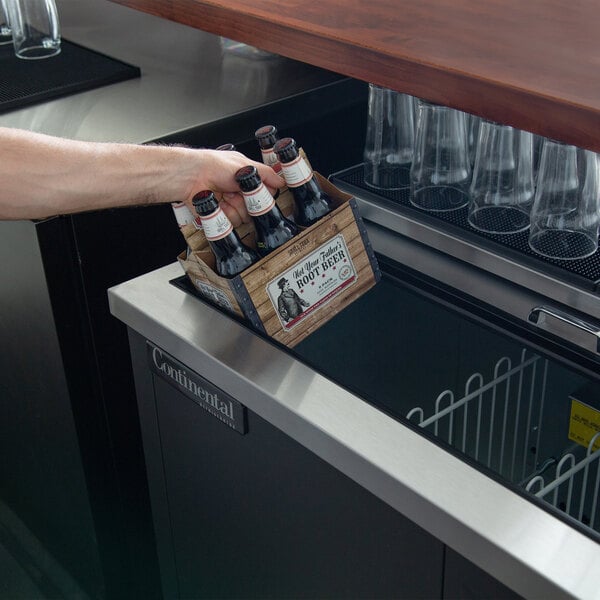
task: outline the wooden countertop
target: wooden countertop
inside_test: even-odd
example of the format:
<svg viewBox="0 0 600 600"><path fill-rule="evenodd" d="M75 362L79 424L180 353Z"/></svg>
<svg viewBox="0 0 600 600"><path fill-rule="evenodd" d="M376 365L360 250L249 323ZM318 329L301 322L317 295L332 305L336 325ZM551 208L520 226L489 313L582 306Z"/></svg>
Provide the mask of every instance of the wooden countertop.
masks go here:
<svg viewBox="0 0 600 600"><path fill-rule="evenodd" d="M600 12L594 0L461 0L302 0L111 0L120 4L257 46L269 51L503 122L544 135L600 151Z"/></svg>

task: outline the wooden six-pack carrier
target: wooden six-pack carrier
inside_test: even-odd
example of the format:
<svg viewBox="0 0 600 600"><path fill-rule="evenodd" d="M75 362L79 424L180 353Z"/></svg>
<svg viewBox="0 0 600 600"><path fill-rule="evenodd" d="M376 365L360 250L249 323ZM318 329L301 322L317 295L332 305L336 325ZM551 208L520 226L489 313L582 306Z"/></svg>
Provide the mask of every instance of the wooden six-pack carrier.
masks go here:
<svg viewBox="0 0 600 600"><path fill-rule="evenodd" d="M315 173L321 187L334 201L334 210L316 223L232 279L221 278L214 270L215 261L206 239L201 231L183 231L190 249L179 256L178 260L195 288L204 298L236 315L245 319L257 330L290 347L295 345L372 287L380 278L380 272L354 198L339 190L319 173ZM277 204L286 216L292 215L294 204L291 192L285 188L277 199ZM247 224L235 229L245 243L255 248L253 225Z"/></svg>

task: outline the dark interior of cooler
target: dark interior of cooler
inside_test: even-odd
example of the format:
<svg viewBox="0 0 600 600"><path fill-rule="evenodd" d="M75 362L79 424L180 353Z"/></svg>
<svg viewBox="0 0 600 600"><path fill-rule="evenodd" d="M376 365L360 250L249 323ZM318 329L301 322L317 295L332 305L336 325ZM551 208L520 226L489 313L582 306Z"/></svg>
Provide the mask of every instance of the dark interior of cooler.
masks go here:
<svg viewBox="0 0 600 600"><path fill-rule="evenodd" d="M461 306L460 298L379 255L383 278L377 285L292 349L287 350L314 369L425 436L519 493L525 495L588 534L600 539L600 516L597 503L600 480L600 457L572 439L572 402L585 392L585 401L600 411L600 390L592 369L586 370L548 350L528 333L496 320L481 307ZM175 284L195 294L185 277Z"/></svg>
<svg viewBox="0 0 600 600"><path fill-rule="evenodd" d="M293 352L327 376L406 424L419 429L432 439L520 493L539 496L545 509L549 507L600 539L600 516L597 503L600 478L600 459L583 444L572 440L572 401L581 398L600 410L600 388L589 372L583 372L505 328L460 309L434 288L428 291L419 286L402 272L382 262L383 279L380 283L301 343Z"/></svg>

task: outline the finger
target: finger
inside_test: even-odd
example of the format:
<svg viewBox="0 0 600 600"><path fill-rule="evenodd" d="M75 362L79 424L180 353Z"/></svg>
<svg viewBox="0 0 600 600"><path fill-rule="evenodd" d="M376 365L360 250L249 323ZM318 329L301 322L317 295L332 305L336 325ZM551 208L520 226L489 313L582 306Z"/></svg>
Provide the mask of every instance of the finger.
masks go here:
<svg viewBox="0 0 600 600"><path fill-rule="evenodd" d="M226 215L234 228L238 227L242 224L242 220L239 214L235 208L226 202L222 202L221 207L223 211Z"/></svg>
<svg viewBox="0 0 600 600"><path fill-rule="evenodd" d="M223 195L223 201L220 203L223 210L232 223L233 227L237 227L243 223L248 223L250 220L244 201L240 194L227 193Z"/></svg>
<svg viewBox="0 0 600 600"><path fill-rule="evenodd" d="M250 222L250 220L244 198L240 192L227 192L222 195L222 201L230 205L237 211L244 222Z"/></svg>
<svg viewBox="0 0 600 600"><path fill-rule="evenodd" d="M267 188L275 200L276 199L277 199L279 195L280 191L280 188L272 188L268 186L267 187Z"/></svg>
<svg viewBox="0 0 600 600"><path fill-rule="evenodd" d="M262 180L269 190L273 191L281 188L285 186L285 180L279 175L269 166L258 163L257 169Z"/></svg>

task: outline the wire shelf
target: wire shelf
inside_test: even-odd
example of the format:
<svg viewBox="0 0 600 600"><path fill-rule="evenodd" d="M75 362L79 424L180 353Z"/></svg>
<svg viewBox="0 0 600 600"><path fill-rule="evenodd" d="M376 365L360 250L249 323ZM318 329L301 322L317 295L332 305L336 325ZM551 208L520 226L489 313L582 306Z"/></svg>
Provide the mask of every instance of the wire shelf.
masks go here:
<svg viewBox="0 0 600 600"><path fill-rule="evenodd" d="M591 439L585 452L584 458L578 460L576 453L570 452L564 455L552 471L551 480L546 484L544 475L537 475L530 479L525 489L594 530L600 533L600 518L598 514L598 501L600 486L600 448L594 449L596 443L600 438L600 431ZM595 466L595 478L593 473Z"/></svg>
<svg viewBox="0 0 600 600"><path fill-rule="evenodd" d="M587 449L577 446L557 459L552 457L544 458L541 451L544 410L547 392L548 374L548 361L524 348L518 361L503 356L495 363L492 376L486 381L482 373L473 373L466 381L463 392L459 397L449 388L437 396L430 416L420 405L407 412L407 418L464 454L574 518L584 525L600 533L600 521L598 501L600 485L600 448L593 450L600 440L600 432L591 441ZM596 466L595 477L592 472Z"/></svg>

